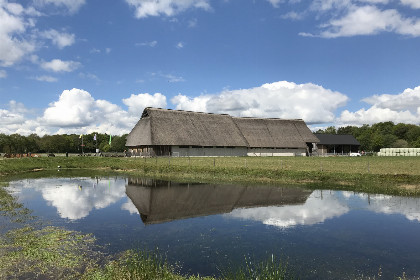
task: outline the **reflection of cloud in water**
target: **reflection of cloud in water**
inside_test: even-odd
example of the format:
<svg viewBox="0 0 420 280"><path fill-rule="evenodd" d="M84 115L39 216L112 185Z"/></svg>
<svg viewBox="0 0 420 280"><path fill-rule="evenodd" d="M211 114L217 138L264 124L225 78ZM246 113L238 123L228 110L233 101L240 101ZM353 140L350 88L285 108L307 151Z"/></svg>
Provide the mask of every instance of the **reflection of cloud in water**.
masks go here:
<svg viewBox="0 0 420 280"><path fill-rule="evenodd" d="M375 195L359 194L360 199L365 200L369 202L368 209L375 212L379 213L390 214L400 214L405 216L408 220L415 221L420 221L420 201L418 198L406 197L397 197L385 195Z"/></svg>
<svg viewBox="0 0 420 280"><path fill-rule="evenodd" d="M124 203L121 207L122 210L126 210L130 212L130 214L136 214L138 215L139 213L137 208L136 207L129 198L127 198L127 202Z"/></svg>
<svg viewBox="0 0 420 280"><path fill-rule="evenodd" d="M295 205L276 207L266 207L247 209L236 209L226 216L237 218L247 219L264 222L264 224L282 227L290 227L298 225L311 225L324 222L327 219L343 215L349 211L349 207L339 200L334 194L336 192L323 192L321 197L321 191L314 191L303 205Z"/></svg>
<svg viewBox="0 0 420 280"><path fill-rule="evenodd" d="M116 202L125 196L125 179L104 179L100 180L81 178L59 179L43 179L19 181L14 182L10 185L13 189L15 193L24 194L24 188L30 188L40 192L45 200L51 205L57 208L59 215L63 218L74 220L80 219L86 217L92 209L102 209Z"/></svg>
<svg viewBox="0 0 420 280"><path fill-rule="evenodd" d="M420 222L420 199L416 198L391 196L385 195L370 195L362 193L357 193L345 191L340 192L332 191L323 191L321 196L321 191L314 191L303 205L294 205L278 207L271 207L247 209L237 209L226 215L230 217L260 221L264 224L287 228L298 225L310 225L323 222L328 219L340 216L348 212L352 209L363 209L374 212L388 215L395 214L399 214L405 216L408 220Z"/></svg>

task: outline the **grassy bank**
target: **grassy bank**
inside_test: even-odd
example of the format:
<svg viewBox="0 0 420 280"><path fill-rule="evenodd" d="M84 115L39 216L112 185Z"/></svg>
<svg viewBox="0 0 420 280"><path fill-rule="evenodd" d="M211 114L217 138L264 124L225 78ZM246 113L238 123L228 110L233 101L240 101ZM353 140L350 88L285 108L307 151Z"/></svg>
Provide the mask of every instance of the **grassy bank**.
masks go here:
<svg viewBox="0 0 420 280"><path fill-rule="evenodd" d="M181 181L205 181L286 184L302 184L309 188L336 189L363 192L415 196L420 195L420 158L414 157L299 157L266 158L246 157L208 158L111 158L89 157L56 157L54 158L36 158L6 159L0 160L0 174L4 179L15 176L22 176L23 173L44 170L57 171L59 165L62 170L78 170L89 169L98 172L115 172L127 174L133 176L142 176Z"/></svg>

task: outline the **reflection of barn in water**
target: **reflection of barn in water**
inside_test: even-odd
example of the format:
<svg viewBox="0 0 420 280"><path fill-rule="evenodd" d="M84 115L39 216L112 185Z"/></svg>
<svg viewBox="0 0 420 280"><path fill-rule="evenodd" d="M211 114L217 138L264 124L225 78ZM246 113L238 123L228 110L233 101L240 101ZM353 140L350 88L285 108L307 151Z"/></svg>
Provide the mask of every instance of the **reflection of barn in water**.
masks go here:
<svg viewBox="0 0 420 280"><path fill-rule="evenodd" d="M295 188L268 186L252 186L230 185L206 184L196 184L174 183L163 181L136 179L129 179L126 189L126 193L138 210L142 219L145 224L150 224L166 222L179 219L218 214L228 213L237 208L243 208L303 204L312 192L312 191L299 188Z"/></svg>

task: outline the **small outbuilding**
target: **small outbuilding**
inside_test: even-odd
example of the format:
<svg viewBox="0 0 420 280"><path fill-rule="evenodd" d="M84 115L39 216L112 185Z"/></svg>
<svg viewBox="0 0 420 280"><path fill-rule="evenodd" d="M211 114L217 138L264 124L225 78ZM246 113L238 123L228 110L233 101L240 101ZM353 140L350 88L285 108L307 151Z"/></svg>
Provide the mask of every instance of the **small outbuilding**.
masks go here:
<svg viewBox="0 0 420 280"><path fill-rule="evenodd" d="M156 108L148 108L144 110L141 118L127 137L126 146L133 156L305 156L311 152L312 143L320 142L309 129L303 120L299 119L288 120L284 119L262 118L241 118L228 115Z"/></svg>
<svg viewBox="0 0 420 280"><path fill-rule="evenodd" d="M326 155L350 155L351 153L355 153L359 152L360 148L360 144L354 136L349 134L342 135L340 134L323 134L315 133L315 136L320 140L317 144L317 152L319 156Z"/></svg>

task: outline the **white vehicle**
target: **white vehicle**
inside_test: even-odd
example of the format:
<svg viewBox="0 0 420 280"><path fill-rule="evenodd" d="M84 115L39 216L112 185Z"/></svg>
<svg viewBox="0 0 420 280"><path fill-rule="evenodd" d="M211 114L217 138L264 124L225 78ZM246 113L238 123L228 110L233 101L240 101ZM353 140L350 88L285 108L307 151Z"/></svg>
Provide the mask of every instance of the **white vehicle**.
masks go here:
<svg viewBox="0 0 420 280"><path fill-rule="evenodd" d="M350 156L353 157L357 156L361 156L362 155L358 152L356 153L350 153Z"/></svg>

